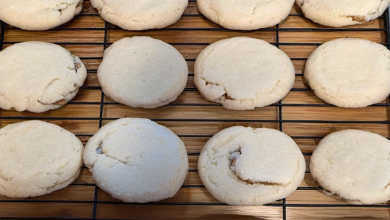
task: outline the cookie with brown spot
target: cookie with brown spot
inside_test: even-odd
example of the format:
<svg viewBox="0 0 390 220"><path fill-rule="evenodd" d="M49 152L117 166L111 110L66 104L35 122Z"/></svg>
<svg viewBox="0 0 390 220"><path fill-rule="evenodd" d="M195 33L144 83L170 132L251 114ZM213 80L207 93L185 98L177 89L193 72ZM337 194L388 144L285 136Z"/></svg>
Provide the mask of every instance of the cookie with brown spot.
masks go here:
<svg viewBox="0 0 390 220"><path fill-rule="evenodd" d="M233 110L252 110L258 107L262 107L270 105L280 100L287 95L293 86L295 79L295 69L293 64L289 57L282 51L274 46L262 40L248 37L235 37L218 41L205 48L198 56L194 65L194 83L203 97L210 101L222 104L225 108Z"/></svg>
<svg viewBox="0 0 390 220"><path fill-rule="evenodd" d="M83 0L14 0L0 0L0 19L13 26L26 30L32 30L36 31L41 30L46 30L54 28L71 20L72 18L80 13L83 7Z"/></svg>
<svg viewBox="0 0 390 220"><path fill-rule="evenodd" d="M341 27L351 25L361 24L375 19L382 15L389 5L390 0L321 0L296 0L296 4L301 8L306 18L323 25L333 27Z"/></svg>
<svg viewBox="0 0 390 220"><path fill-rule="evenodd" d="M304 158L299 148L291 138L282 132L272 129L243 127L237 126L225 129L213 136L205 145L200 154L198 162L198 169L201 180L209 192L217 199L230 205L261 205L272 202L286 197L294 191L302 181L304 176L306 166Z"/></svg>
<svg viewBox="0 0 390 220"><path fill-rule="evenodd" d="M32 41L13 45L0 52L0 108L7 110L15 109L17 111L27 111L39 113L58 108L64 105L75 96L84 82L87 76L87 72L85 67L81 60L62 47L54 44L42 42L36 42Z"/></svg>

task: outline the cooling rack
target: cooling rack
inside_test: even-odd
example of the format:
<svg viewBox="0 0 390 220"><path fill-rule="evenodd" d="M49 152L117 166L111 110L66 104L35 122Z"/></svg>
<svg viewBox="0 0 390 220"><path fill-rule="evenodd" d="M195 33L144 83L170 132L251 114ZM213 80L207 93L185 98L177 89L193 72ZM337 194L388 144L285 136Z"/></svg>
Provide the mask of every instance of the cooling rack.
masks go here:
<svg viewBox="0 0 390 220"><path fill-rule="evenodd" d="M315 24L304 18L298 7L294 7L286 21L274 27L255 31L234 31L224 29L201 16L197 10L195 1L189 0L189 6L178 23L162 30L154 30L137 32L125 31L102 20L91 6L89 1L85 1L83 12L72 21L53 30L42 32L28 32L1 23L0 42L0 50L15 43L34 40L56 43L68 49L74 54L80 57L88 68L88 80L79 93L70 103L60 109L38 114L0 110L0 127L20 121L36 119L47 121L61 126L76 134L84 143L103 125L110 121L123 117L142 117L149 118L172 129L186 144L190 166L189 174L183 186L175 197L157 203L139 204L121 203L96 187L87 168L83 167L79 178L67 188L42 197L26 199L12 199L0 196L0 219L192 219L339 219L343 218L360 219L389 219L390 203L375 205L351 205L343 201L325 195L322 189L312 180L308 168L304 179L297 191L285 199L260 207L245 207L229 206L215 200L203 186L197 174L197 158L204 143L214 134L224 128L236 125L279 129L292 137L298 143L308 164L313 149L324 136L334 131L349 128L368 130L382 135L386 137L390 136L389 104L387 100L364 109L347 109L334 107L319 100L303 81L302 68L308 56L319 45L331 39L346 37L358 37L381 43L390 48L389 10L378 19L365 24L343 28L329 28ZM236 36L247 36L266 40L286 52L293 61L296 69L296 80L293 89L283 100L268 107L258 108L253 111L230 111L201 97L193 84L193 65L197 54L209 44L218 40ZM151 110L135 109L118 104L106 98L102 92L97 80L96 71L102 59L104 49L120 38L131 36L150 36L168 42L178 49L186 59L189 67L189 79L185 91L175 102L167 106Z"/></svg>

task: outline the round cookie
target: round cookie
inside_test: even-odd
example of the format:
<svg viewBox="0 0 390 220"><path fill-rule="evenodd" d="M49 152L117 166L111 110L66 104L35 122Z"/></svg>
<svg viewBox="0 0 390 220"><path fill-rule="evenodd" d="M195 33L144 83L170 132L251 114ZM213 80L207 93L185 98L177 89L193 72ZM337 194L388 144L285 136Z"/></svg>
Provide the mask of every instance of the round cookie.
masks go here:
<svg viewBox="0 0 390 220"><path fill-rule="evenodd" d="M27 121L19 123L11 124L4 127L0 130L0 195L15 198L26 198L44 195L60 189L64 188L78 178L82 164L82 157L83 145L79 139L73 134L59 126L41 121Z"/></svg>
<svg viewBox="0 0 390 220"><path fill-rule="evenodd" d="M132 107L153 108L165 105L175 100L179 96L186 86L188 75L188 69L186 61L180 53L172 46L162 41L148 37L134 37L130 38L124 38L116 42L105 50L103 60L98 69L98 80L105 94L115 101Z"/></svg>
<svg viewBox="0 0 390 220"><path fill-rule="evenodd" d="M250 206L270 203L288 196L297 188L302 181L304 177L306 167L304 158L299 148L291 138L282 132L272 129L261 128L253 129L249 127L245 127L235 126L222 130L211 138L205 145L200 154L198 162L198 171L201 179L206 188L215 198L230 205L246 205Z"/></svg>
<svg viewBox="0 0 390 220"><path fill-rule="evenodd" d="M129 30L136 30L159 29L164 28L177 22L181 17L188 4L188 0L140 0L91 0L92 6L98 10L100 15L103 19L124 29Z"/></svg>
<svg viewBox="0 0 390 220"><path fill-rule="evenodd" d="M390 141L380 135L365 131L357 130L344 130L332 133L324 138L319 144L312 154L310 166L311 175L322 187L330 192L350 201L350 202L364 204L371 204L384 203L390 199L390 189L389 185L390 179Z"/></svg>
<svg viewBox="0 0 390 220"><path fill-rule="evenodd" d="M271 27L283 21L289 14L294 4L294 0L237 0L198 0L197 3L199 11L206 17L212 21L228 29L241 30L255 30L261 28Z"/></svg>
<svg viewBox="0 0 390 220"><path fill-rule="evenodd" d="M221 103L225 108L235 110L252 110L256 107L263 107L275 103L284 97L291 89L295 80L295 69L290 59L285 53L274 46L262 40L245 37L236 37L219 41L208 46L197 57L194 67L194 82L200 93L207 99L214 102Z"/></svg>
<svg viewBox="0 0 390 220"><path fill-rule="evenodd" d="M15 44L7 48L0 52L0 108L7 110L15 109L17 111L28 111L38 113L58 108L64 105L76 95L87 76L87 72L85 67L81 60L62 47L54 44L42 42L35 42L27 42Z"/></svg>
<svg viewBox="0 0 390 220"><path fill-rule="evenodd" d="M101 128L88 142L85 147L84 158L85 165L89 168L95 183L103 190L112 196L125 202L134 202L143 203L161 200L172 197L177 193L184 181L189 167L186 149L183 142L169 129L147 119L131 118L124 118L109 123Z"/></svg>
<svg viewBox="0 0 390 220"><path fill-rule="evenodd" d="M389 7L390 0L322 0L296 0L296 4L301 8L306 18L307 18L315 22L326 26L337 27L341 27L351 25L361 24L375 19L382 15L385 10Z"/></svg>
<svg viewBox="0 0 390 220"><path fill-rule="evenodd" d="M0 19L9 24L16 27L26 30L46 30L51 29L67 22L71 20L74 16L79 14L83 7L83 0L0 0Z"/></svg>
<svg viewBox="0 0 390 220"><path fill-rule="evenodd" d="M390 51L385 47L379 44L363 39L349 38L343 38L330 41L317 48L311 55L307 61L304 73L305 79L318 97L329 103L340 107L353 108L365 107L383 101L390 93Z"/></svg>

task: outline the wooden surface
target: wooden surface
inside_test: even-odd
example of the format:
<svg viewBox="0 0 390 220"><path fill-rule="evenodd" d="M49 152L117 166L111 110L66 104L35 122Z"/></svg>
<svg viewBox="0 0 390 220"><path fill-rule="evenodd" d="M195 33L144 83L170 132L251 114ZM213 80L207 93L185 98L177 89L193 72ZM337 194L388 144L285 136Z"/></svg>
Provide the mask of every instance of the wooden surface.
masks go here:
<svg viewBox="0 0 390 220"><path fill-rule="evenodd" d="M185 143L189 154L190 170L184 185L175 197L157 203L147 204L124 204L114 199L96 187L88 170L84 167L79 178L67 188L42 197L20 200L0 197L0 219L46 218L51 219L135 219L284 219L390 219L390 203L373 206L353 206L341 200L326 196L313 180L308 169L304 180L297 191L284 200L260 207L240 207L228 206L215 200L203 186L197 174L197 161L199 152L206 141L217 132L224 128L237 125L280 129L294 138L303 152L307 163L314 148L322 137L334 131L349 128L368 130L389 137L389 115L387 101L362 109L345 109L330 106L318 99L303 81L302 69L306 59L318 45L332 39L344 37L358 37L381 43L387 42L384 17L362 25L337 29L333 29L314 24L304 18L295 6L287 20L277 27L256 31L247 32L226 30L209 21L199 14L196 7L196 1L191 1L184 15L179 22L163 30L156 30L137 32L125 31L103 21L87 0L82 14L69 23L53 30L42 32L30 32L6 26L4 32L4 48L18 42L36 40L57 43L81 58L88 68L88 81L75 98L67 105L59 109L40 114L12 112L0 110L0 127L13 123L30 119L41 119L61 126L76 134L85 143L98 130L100 121L103 124L120 117L146 117L168 127L181 137ZM220 106L207 101L199 95L193 83L193 65L197 54L209 44L218 40L236 36L248 36L262 39L277 45L292 58L296 69L296 80L293 90L279 103L252 111L229 111ZM145 35L163 40L175 46L187 60L190 74L186 90L175 102L167 106L151 110L135 109L117 104L105 98L102 103L102 93L97 80L96 71L101 61L104 48L122 37Z"/></svg>

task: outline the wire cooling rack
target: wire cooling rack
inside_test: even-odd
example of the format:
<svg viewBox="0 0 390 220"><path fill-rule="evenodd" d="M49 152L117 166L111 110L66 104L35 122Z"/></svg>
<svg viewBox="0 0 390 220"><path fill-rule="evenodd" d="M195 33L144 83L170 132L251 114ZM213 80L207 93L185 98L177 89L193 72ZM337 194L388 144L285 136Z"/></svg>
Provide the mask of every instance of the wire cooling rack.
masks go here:
<svg viewBox="0 0 390 220"><path fill-rule="evenodd" d="M362 109L340 109L327 104L318 99L303 81L302 68L308 56L319 45L328 40L344 37L361 37L383 44L390 49L389 10L382 17L366 24L344 28L329 28L314 24L304 18L296 6L285 22L275 27L248 32L227 30L216 25L201 16L196 8L196 1L190 0L188 9L178 23L165 29L137 32L125 31L102 20L91 6L89 1L84 1L84 11L72 21L56 29L44 32L29 32L20 30L1 23L0 50L15 43L33 40L52 42L63 46L82 59L88 70L88 81L81 89L76 98L63 108L40 114L12 112L0 110L0 128L10 123L34 119L44 120L61 126L76 134L85 143L103 124L121 117L147 117L170 128L182 138L186 145L190 164L189 174L182 188L175 197L158 203L138 204L121 203L100 190L93 182L90 174L84 166L80 178L68 187L64 189L45 196L27 199L13 199L0 197L0 219L197 219L324 219L328 218L379 219L389 219L390 204L356 206L324 195L321 188L312 180L308 168L304 181L295 193L287 198L264 206L254 207L240 207L228 206L212 198L200 181L196 169L197 158L204 143L214 134L224 128L236 125L274 128L284 132L293 137L300 147L308 163L312 152L319 140L332 131L349 128L363 129L378 133L386 137L390 136L388 109L389 105L387 101ZM264 39L285 51L293 61L296 68L296 81L294 87L287 97L271 106L250 111L229 111L217 104L208 102L200 96L192 82L193 76L193 64L197 55L204 47L217 40L236 36L247 36ZM185 90L178 100L168 106L152 110L133 109L115 103L105 97L97 81L96 72L103 55L103 50L122 37L142 35L151 36L165 41L176 47L185 57L190 69L189 80Z"/></svg>

